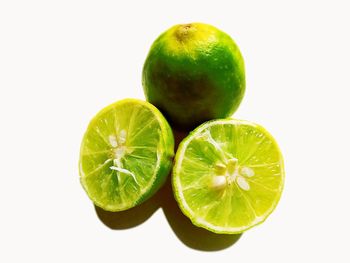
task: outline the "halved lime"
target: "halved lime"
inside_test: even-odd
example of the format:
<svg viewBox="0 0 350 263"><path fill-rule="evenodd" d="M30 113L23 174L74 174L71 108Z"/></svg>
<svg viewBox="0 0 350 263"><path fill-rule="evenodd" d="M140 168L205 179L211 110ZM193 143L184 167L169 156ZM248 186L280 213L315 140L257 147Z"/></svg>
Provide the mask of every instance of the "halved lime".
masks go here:
<svg viewBox="0 0 350 263"><path fill-rule="evenodd" d="M134 99L125 99L109 106L100 111L91 121L83 138L80 155L80 178L82 185L90 198L97 206L109 211L122 211L133 207L141 203L155 193L164 182L171 168L174 151L174 140L171 128L159 110L149 103Z"/></svg>
<svg viewBox="0 0 350 263"><path fill-rule="evenodd" d="M244 60L237 45L230 36L212 25L200 23L190 23L173 26L159 36L152 45L143 68L142 83L147 100L157 106L168 118L171 122L179 128L192 129L204 121L231 116L239 106L245 93L245 77Z"/></svg>
<svg viewBox="0 0 350 263"><path fill-rule="evenodd" d="M193 131L181 143L176 154L172 180L173 187L176 199L183 213L191 219L192 223L216 233L222 233L229 234L240 233L264 221L277 205L283 188L284 178L284 168L282 155L274 138L262 127L249 121L231 120L215 120L204 123Z"/></svg>

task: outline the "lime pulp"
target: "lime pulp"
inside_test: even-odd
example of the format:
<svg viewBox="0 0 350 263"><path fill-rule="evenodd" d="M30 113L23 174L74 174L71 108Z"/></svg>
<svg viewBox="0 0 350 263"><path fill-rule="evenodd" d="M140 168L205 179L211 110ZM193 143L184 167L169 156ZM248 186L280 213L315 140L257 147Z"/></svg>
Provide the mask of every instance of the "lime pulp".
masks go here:
<svg viewBox="0 0 350 263"><path fill-rule="evenodd" d="M174 151L174 138L170 127L160 112L150 103L134 99L126 99L117 102L101 110L91 121L84 136L81 146L79 167L81 184L92 201L98 206L109 211L121 211L134 207L153 195L164 182L171 168Z"/></svg>
<svg viewBox="0 0 350 263"><path fill-rule="evenodd" d="M250 122L238 120L214 120L203 124L196 129L186 138L182 141L176 154L172 180L176 199L183 213L190 218L195 225L205 228L213 232L229 234L240 233L264 221L277 205L282 192L284 180L284 168L282 155L276 142L273 138L263 127Z"/></svg>

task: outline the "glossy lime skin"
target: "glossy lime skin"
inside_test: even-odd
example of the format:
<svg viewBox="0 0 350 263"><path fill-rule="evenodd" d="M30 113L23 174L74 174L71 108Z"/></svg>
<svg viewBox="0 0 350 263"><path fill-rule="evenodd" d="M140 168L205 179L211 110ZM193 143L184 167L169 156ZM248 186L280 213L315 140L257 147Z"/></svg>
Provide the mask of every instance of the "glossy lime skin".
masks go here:
<svg viewBox="0 0 350 263"><path fill-rule="evenodd" d="M230 36L216 28L207 24L194 23L183 25L176 25L159 36L153 44L145 62L143 70L143 88L147 100L158 107L168 118L173 125L190 129L205 121L216 118L224 118L232 115L240 104L245 92L245 75L243 58L237 46Z"/></svg>

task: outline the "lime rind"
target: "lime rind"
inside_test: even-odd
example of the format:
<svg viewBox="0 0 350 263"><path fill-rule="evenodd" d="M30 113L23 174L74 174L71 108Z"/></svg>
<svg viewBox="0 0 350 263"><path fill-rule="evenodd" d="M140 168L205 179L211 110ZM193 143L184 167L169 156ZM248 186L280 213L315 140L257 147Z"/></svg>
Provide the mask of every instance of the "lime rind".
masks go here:
<svg viewBox="0 0 350 263"><path fill-rule="evenodd" d="M241 233L265 221L267 217L271 214L276 207L280 199L283 189L285 173L284 172L284 164L282 155L277 143L270 133L266 129L259 125L251 122L233 119L217 119L202 124L189 134L180 144L175 157L172 178L172 184L175 197L182 212L191 220L193 224L219 234L236 234ZM274 189L277 193L269 207L263 214L255 217L249 224L236 227L218 226L209 222L192 210L186 201L180 180L180 175L181 166L187 147L192 140L200 133L206 129L217 124L219 125L232 124L236 127L236 125L244 125L253 126L263 133L273 145L278 155L280 170L280 175L281 179L280 183L276 189Z"/></svg>
<svg viewBox="0 0 350 263"><path fill-rule="evenodd" d="M165 181L168 174L171 169L172 161L174 154L174 140L171 128L159 110L150 103L135 99L124 99L106 107L96 114L90 123L84 135L81 147L79 164L80 180L83 187L89 197L96 205L107 211L122 211L133 207L143 202L155 193L162 185ZM92 138L104 146L97 145L95 150L102 146L103 150L99 153L86 151L86 146L87 138L91 136L91 132L102 122L107 122L103 117L111 115L116 108L123 110L133 106L147 109L152 115L152 121L156 120L155 125L159 127L158 141L154 144L156 163L150 165L153 172L147 183L143 182L141 189L135 189L136 194L132 197L133 191L128 191L132 196L118 196L117 189L111 189L119 183L113 182L113 177L107 173L119 172L119 174L131 172L125 168L124 170L113 166L112 160L107 160L101 164L101 160L106 159L105 152L108 152L109 143L113 145L116 138L110 138L105 134ZM91 168L94 164L90 167L85 164L95 158L85 158L90 154L103 156L96 162L100 162L101 168L99 169L104 169L104 165L119 171L107 171L103 174L99 173L100 178L94 178L95 182L89 182L89 178L86 174L86 167ZM106 194L114 192L112 191L116 191L112 198L120 198L110 202L106 199L111 198L111 195L106 197ZM143 160L142 168L138 170L140 173L147 168L147 161ZM123 176L128 180L135 179L132 172L130 176ZM116 125L118 120L111 124L107 123L108 129ZM142 136L143 142L148 143L147 136ZM106 193L100 189L104 183L104 189L110 189ZM130 116L129 121L133 118L137 118L140 116ZM91 187L92 184L97 184L97 187ZM127 184L131 188L134 184ZM145 122L140 125L147 125ZM137 169L132 164L133 169ZM127 138L118 138L125 140ZM145 149L142 149L144 155ZM124 165L127 165L124 159ZM139 174L135 174L140 178ZM127 126L131 129L134 128Z"/></svg>
<svg viewBox="0 0 350 263"><path fill-rule="evenodd" d="M148 53L142 72L142 83L146 100L152 103L165 113L171 123L182 129L191 129L207 120L229 117L237 110L244 96L246 87L244 61L243 57L235 41L224 32L210 25L201 23L192 23L188 24L176 25L164 32L154 41Z"/></svg>

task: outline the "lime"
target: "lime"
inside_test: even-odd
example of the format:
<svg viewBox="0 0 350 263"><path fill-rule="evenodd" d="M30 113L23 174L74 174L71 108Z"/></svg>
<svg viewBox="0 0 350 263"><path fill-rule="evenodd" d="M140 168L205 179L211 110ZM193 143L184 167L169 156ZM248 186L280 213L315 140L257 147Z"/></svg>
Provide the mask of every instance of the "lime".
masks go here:
<svg viewBox="0 0 350 263"><path fill-rule="evenodd" d="M216 118L225 118L232 115L239 105L245 92L245 79L244 62L238 47L229 35L210 25L198 23L192 23L173 26L158 37L151 47L143 68L143 82L144 92L147 100L156 106L168 117L170 122L181 128L192 128L205 121Z"/></svg>
<svg viewBox="0 0 350 263"><path fill-rule="evenodd" d="M134 99L124 99L106 107L93 118L86 131L81 145L80 160L80 181L86 192L95 205L109 211L121 211L134 207L148 198L157 191L164 182L171 168L174 151L174 140L172 131L166 120L159 111L150 103Z"/></svg>
<svg viewBox="0 0 350 263"><path fill-rule="evenodd" d="M283 188L284 180L284 168L282 156L277 144L270 134L261 126L246 121L236 120L213 120L203 124L190 133L181 143L176 154L172 180L173 187L176 199L183 213L190 218L193 224L207 229L213 232L229 234L240 233L264 221L277 205Z"/></svg>

